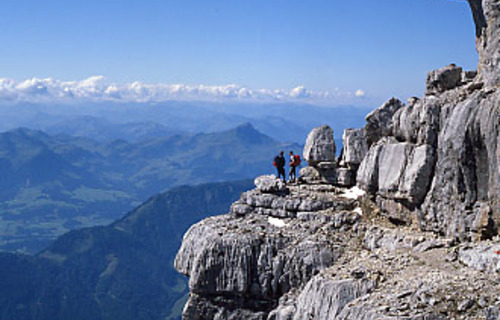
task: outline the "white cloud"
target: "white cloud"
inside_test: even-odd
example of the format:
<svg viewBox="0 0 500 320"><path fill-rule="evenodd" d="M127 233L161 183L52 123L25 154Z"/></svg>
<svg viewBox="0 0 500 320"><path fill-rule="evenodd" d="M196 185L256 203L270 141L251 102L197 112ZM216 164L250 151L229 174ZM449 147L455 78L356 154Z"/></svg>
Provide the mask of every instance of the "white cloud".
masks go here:
<svg viewBox="0 0 500 320"><path fill-rule="evenodd" d="M360 89L359 89L355 92L355 96L358 97L364 97L365 95L365 91L364 91Z"/></svg>
<svg viewBox="0 0 500 320"><path fill-rule="evenodd" d="M291 90L289 95L294 98L305 98L311 95L309 93L304 86L297 86Z"/></svg>
<svg viewBox="0 0 500 320"><path fill-rule="evenodd" d="M269 102L273 101L290 102L298 101L316 104L349 103L356 97L364 96L364 91L359 90L355 93L343 92L337 89L330 91L313 91L300 86L290 89L255 89L233 84L216 86L202 85L166 84L162 83L150 84L139 82L120 84L108 82L103 76L94 76L78 81L61 81L50 78L42 79L34 78L21 81L0 78L0 102L6 103L19 102L27 102L40 103L47 102L54 103L85 102L89 101L100 102L104 101L123 102L159 102L172 100L223 101L234 101Z"/></svg>

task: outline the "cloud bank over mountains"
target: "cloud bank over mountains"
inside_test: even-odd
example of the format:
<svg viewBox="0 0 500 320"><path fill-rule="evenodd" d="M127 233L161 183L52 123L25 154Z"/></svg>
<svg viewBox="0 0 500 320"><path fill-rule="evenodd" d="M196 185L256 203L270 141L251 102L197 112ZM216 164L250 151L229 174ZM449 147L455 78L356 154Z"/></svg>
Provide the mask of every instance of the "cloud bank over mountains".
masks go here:
<svg viewBox="0 0 500 320"><path fill-rule="evenodd" d="M365 95L364 91L360 89L355 92L343 92L337 88L332 91L311 91L300 85L290 90L282 89L253 89L235 84L223 85L200 85L166 84L161 83L151 84L136 82L124 84L109 83L103 76L93 76L79 81L62 81L50 78L42 79L35 78L19 81L4 78L0 78L0 103L7 104L19 102L42 103L63 103L96 102L151 103L176 100L189 101L229 101L252 102L296 102L322 105L335 104L354 104L360 101Z"/></svg>

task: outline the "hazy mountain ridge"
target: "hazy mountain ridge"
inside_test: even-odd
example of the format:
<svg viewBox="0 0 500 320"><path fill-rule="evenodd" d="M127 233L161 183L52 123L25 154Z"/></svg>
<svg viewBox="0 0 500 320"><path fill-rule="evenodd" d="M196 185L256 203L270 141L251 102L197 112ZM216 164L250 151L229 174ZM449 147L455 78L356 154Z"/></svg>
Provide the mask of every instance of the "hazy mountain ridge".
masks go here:
<svg viewBox="0 0 500 320"><path fill-rule="evenodd" d="M86 138L76 138L65 136L52 136L40 131L25 129L18 129L0 134L0 170L3 174L0 180L0 198L2 202L0 209L2 248L10 250L25 248L31 251L40 249L50 240L66 231L80 227L109 223L151 195L176 185L211 182L253 177L257 174L272 171L272 158L279 149L299 149L299 145L289 145L278 142L258 132L250 124L246 124L224 132L201 134L188 134L163 137L140 142L129 142L121 139L103 143Z"/></svg>
<svg viewBox="0 0 500 320"><path fill-rule="evenodd" d="M9 130L19 127L44 130L50 133L62 133L74 136L90 137L102 141L117 138L124 138L136 141L161 134L169 134L208 132L215 132L232 128L243 123L250 123L261 132L279 141L294 142L301 142L311 129L318 125L318 119L331 125L336 132L342 132L344 128L361 126L365 115L371 110L367 108L350 106L322 107L304 104L276 103L251 103L221 102L217 103L170 101L157 104L149 103L124 104L111 103L94 103L66 105L54 104L50 105L21 103L0 107L0 130Z"/></svg>

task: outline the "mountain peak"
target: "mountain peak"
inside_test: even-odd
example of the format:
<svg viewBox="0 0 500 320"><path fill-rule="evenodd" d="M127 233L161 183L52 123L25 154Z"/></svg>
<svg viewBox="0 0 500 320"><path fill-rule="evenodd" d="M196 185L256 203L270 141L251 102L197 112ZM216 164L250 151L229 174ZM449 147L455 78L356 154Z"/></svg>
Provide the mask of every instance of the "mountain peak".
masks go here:
<svg viewBox="0 0 500 320"><path fill-rule="evenodd" d="M272 139L266 135L257 130L251 123L247 122L236 127L232 130L230 132L235 134L237 138L247 143L262 143L268 141L272 141Z"/></svg>

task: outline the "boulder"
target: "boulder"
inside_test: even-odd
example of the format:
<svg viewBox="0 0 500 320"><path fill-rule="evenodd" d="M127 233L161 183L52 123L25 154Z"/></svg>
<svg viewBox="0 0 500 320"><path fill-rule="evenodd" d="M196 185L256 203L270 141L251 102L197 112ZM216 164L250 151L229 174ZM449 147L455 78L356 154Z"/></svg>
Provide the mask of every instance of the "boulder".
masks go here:
<svg viewBox="0 0 500 320"><path fill-rule="evenodd" d="M351 169L347 168L338 168L337 171L337 178L336 185L343 187L351 187L355 185L355 171Z"/></svg>
<svg viewBox="0 0 500 320"><path fill-rule="evenodd" d="M392 129L392 119L395 112L402 108L404 105L399 99L395 98L391 98L381 106L373 111L367 115L365 119L367 123L365 127L365 133L367 140L367 145L369 146L378 141L382 137L391 135Z"/></svg>
<svg viewBox="0 0 500 320"><path fill-rule="evenodd" d="M303 153L303 157L309 164L313 166L321 162L335 162L335 147L334 134L332 128L326 125L312 129L307 138Z"/></svg>
<svg viewBox="0 0 500 320"><path fill-rule="evenodd" d="M343 144L344 146L342 158L342 165L357 168L362 161L364 157L368 150L366 139L365 130L363 127L362 129L348 129L344 130L343 139Z"/></svg>
<svg viewBox="0 0 500 320"><path fill-rule="evenodd" d="M426 95L430 95L437 94L453 89L460 85L462 80L462 67L457 67L454 63L444 67L437 70L432 71L428 73L426 81Z"/></svg>
<svg viewBox="0 0 500 320"><path fill-rule="evenodd" d="M257 189L264 193L272 193L285 192L287 188L285 183L279 179L274 175L265 175L257 177L254 181L255 185L256 185Z"/></svg>
<svg viewBox="0 0 500 320"><path fill-rule="evenodd" d="M318 163L316 167L310 166L300 169L299 182L311 184L335 184L337 181L337 171L335 162L326 163Z"/></svg>

